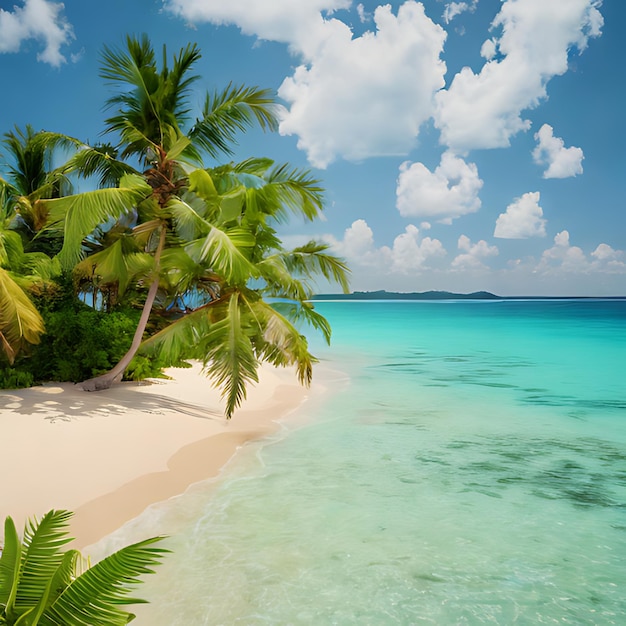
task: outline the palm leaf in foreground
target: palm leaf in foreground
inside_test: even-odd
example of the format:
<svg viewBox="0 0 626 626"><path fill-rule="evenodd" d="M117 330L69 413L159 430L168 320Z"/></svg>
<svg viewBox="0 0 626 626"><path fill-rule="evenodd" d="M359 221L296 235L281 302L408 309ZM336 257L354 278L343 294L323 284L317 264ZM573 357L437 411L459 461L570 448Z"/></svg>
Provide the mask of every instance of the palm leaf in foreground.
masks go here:
<svg viewBox="0 0 626 626"><path fill-rule="evenodd" d="M104 626L115 626L127 623L135 616L118 606L145 602L142 600L128 597L131 586L138 584L140 575L154 573L153 567L158 564L166 550L153 547L154 543L160 541L162 537L155 537L123 548L87 570L74 580L70 584L50 607L45 611L40 622L41 626L60 624L71 624L77 626L89 626L93 624Z"/></svg>
<svg viewBox="0 0 626 626"><path fill-rule="evenodd" d="M19 538L12 519L8 516L5 522L4 546L0 558L0 623L12 626L93 626L120 626L126 624L135 617L122 606L144 601L128 597L133 586L139 583L141 574L153 573L153 567L159 563L166 550L154 547L161 537L152 538L121 549L85 571L77 572L77 565L83 561L77 550L61 551L61 547L71 540L67 535L68 520L73 513L53 510L44 516L40 522L30 522L26 525L23 542Z"/></svg>

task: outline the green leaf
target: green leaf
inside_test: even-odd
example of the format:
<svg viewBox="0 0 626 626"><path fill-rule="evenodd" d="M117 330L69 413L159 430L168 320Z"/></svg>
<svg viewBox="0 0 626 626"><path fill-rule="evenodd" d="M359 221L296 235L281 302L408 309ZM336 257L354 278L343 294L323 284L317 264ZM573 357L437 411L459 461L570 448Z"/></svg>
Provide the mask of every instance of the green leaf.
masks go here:
<svg viewBox="0 0 626 626"><path fill-rule="evenodd" d="M118 188L101 189L71 196L45 201L50 210L49 228L62 228L64 232L64 240L63 247L58 256L63 266L69 268L79 261L83 239L97 227L111 220L117 219L137 205L141 201L151 195L152 189L141 177L131 174L127 174L122 177Z"/></svg>
<svg viewBox="0 0 626 626"><path fill-rule="evenodd" d="M2 606L6 607L5 614L12 614L15 600L17 594L20 571L22 544L18 536L15 525L11 517L9 516L5 519L4 532L4 544L0 558L0 616L2 615L1 608Z"/></svg>
<svg viewBox="0 0 626 626"><path fill-rule="evenodd" d="M22 612L35 607L44 593L49 581L55 574L63 560L63 553L60 549L71 540L67 533L68 522L73 513L62 510L58 511L52 510L45 515L39 522L33 521L27 522L24 533L21 574L15 605L17 611Z"/></svg>
<svg viewBox="0 0 626 626"><path fill-rule="evenodd" d="M295 365L298 378L301 384L309 385L312 379L312 370L313 364L317 360L309 353L307 340L294 326L291 322L272 306L260 300L249 305L256 320L261 324L263 334L259 337L255 337L257 351L263 359L277 366Z"/></svg>
<svg viewBox="0 0 626 626"><path fill-rule="evenodd" d="M257 269L242 251L251 248L255 242L253 235L249 231L236 227L222 230L213 225L207 235L203 238L187 244L184 248L190 257L200 264L206 264L215 272L231 283L242 284L258 275Z"/></svg>
<svg viewBox="0 0 626 626"><path fill-rule="evenodd" d="M18 353L25 343L35 344L39 342L39 337L45 330L43 320L33 303L6 270L0 267L0 343L8 359L12 363L16 354Z"/></svg>
<svg viewBox="0 0 626 626"><path fill-rule="evenodd" d="M189 133L189 137L212 157L217 157L220 153L231 154L237 131L245 130L254 124L258 124L263 130L276 130L278 125L278 109L274 96L269 90L253 87L235 86L230 83L225 90L207 95L202 112L202 117L198 118Z"/></svg>
<svg viewBox="0 0 626 626"><path fill-rule="evenodd" d="M189 241L196 239L207 234L212 226L195 210L193 206L179 198L174 197L167 203L166 208L171 214L175 221L177 234L184 240Z"/></svg>
<svg viewBox="0 0 626 626"><path fill-rule="evenodd" d="M196 169L189 174L189 190L198 195L208 203L217 202L218 194L211 176L205 169Z"/></svg>
<svg viewBox="0 0 626 626"><path fill-rule="evenodd" d="M274 309L290 320L297 323L304 322L314 327L322 333L327 343L330 344L332 330L330 324L327 319L315 310L313 304L309 302L276 302L271 304Z"/></svg>
<svg viewBox="0 0 626 626"><path fill-rule="evenodd" d="M246 383L259 381L257 372L258 364L246 326L242 321L240 306L240 294L236 292L230 297L226 317L211 325L208 332L200 341L204 353L203 358L205 370L209 376L222 390L222 397L226 402L226 417L230 418L235 410L246 397Z"/></svg>
<svg viewBox="0 0 626 626"><path fill-rule="evenodd" d="M220 203L220 215L219 219L220 223L225 223L236 220L241 216L245 195L245 190L241 187L235 190L230 192L222 197Z"/></svg>
<svg viewBox="0 0 626 626"><path fill-rule="evenodd" d="M160 563L167 550L153 547L155 543L161 541L163 537L156 537L123 548L94 565L72 581L51 605L44 612L39 622L40 626L56 626L67 624L74 626L119 626L127 624L133 615L119 606L144 601L128 597L132 588L140 582L140 576L154 572L153 567Z"/></svg>

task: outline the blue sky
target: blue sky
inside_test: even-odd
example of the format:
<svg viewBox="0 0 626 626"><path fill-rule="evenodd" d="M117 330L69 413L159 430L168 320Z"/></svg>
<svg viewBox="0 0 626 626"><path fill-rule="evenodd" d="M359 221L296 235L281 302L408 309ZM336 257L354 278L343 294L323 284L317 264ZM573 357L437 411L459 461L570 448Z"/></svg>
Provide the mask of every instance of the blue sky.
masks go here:
<svg viewBox="0 0 626 626"><path fill-rule="evenodd" d="M191 101L199 105L203 91L224 88L230 81L272 88L284 106L279 134L253 132L241 138L235 159L262 155L311 169L327 188L325 220L314 224L289 223L280 232L288 245L316 237L329 243L353 268L353 290L423 291L433 289L466 292L485 289L503 295L626 295L626 161L622 144L626 138L623 30L626 25L626 3L608 0L433 0L380 3L343 0L133 0L68 0L63 4L42 0L0 0L0 66L5 90L0 103L0 133L17 125L62 132L86 141L99 141L106 112L101 108L109 92L97 73L103 45L120 46L125 35L147 33L158 50L164 42L171 54L193 40L204 54L196 69L202 78Z"/></svg>

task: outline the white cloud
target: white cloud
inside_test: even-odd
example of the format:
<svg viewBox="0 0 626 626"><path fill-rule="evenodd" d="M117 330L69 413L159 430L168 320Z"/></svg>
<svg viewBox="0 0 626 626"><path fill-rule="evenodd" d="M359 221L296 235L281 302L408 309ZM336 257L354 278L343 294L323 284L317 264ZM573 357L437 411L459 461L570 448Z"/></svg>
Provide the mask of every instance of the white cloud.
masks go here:
<svg viewBox="0 0 626 626"><path fill-rule="evenodd" d="M444 21L448 24L453 18L462 13L466 11L474 11L478 3L478 0L474 0L470 3L466 2L451 2L447 4L444 10L443 17Z"/></svg>
<svg viewBox="0 0 626 626"><path fill-rule="evenodd" d="M486 241L480 239L476 244L472 244L470 239L465 235L461 235L458 240L458 248L464 252L456 257L452 262L451 267L456 270L463 269L481 269L486 266L481 260L493 256L497 256L499 253L497 246L489 246Z"/></svg>
<svg viewBox="0 0 626 626"><path fill-rule="evenodd" d="M299 148L306 151L311 164L323 168L339 157L356 161L372 156L405 154L414 146L421 124L433 115L433 94L444 86L445 64L440 58L447 33L426 16L422 4L411 0L404 2L393 15L390 5L377 6L373 16L374 30L355 38L348 24L327 16L335 10L352 6L350 0L274 0L270 3L251 0L167 0L169 10L193 22L206 21L216 24L236 24L245 33L288 44L293 54L303 61L279 88L279 95L289 104L279 128L282 135L297 135ZM360 4L357 12L361 20L370 18Z"/></svg>
<svg viewBox="0 0 626 626"><path fill-rule="evenodd" d="M454 78L449 88L437 94L436 126L441 130L441 142L457 151L508 146L513 135L530 127L530 122L521 118L522 110L536 107L546 96L546 85L553 76L565 73L568 67L568 51L575 46L580 51L585 50L589 37L599 36L603 20L597 8L600 4L600 0L505 0L492 25L492 29L501 29L501 36L493 38L493 46L483 47L483 52L489 59L477 75L468 67L463 68ZM494 61L496 51L502 58Z"/></svg>
<svg viewBox="0 0 626 626"><path fill-rule="evenodd" d="M269 2L261 2L255 0L165 0L165 6L168 10L192 23L207 22L217 25L237 25L244 34L256 36L262 39L286 43L295 47L299 50L306 50L310 44L320 37L320 32L324 30L325 22L324 15L331 15L335 10L350 7L352 0L273 0Z"/></svg>
<svg viewBox="0 0 626 626"><path fill-rule="evenodd" d="M497 41L493 39L488 39L482 44L481 48L480 53L482 57L488 60L492 59L496 56L497 50Z"/></svg>
<svg viewBox="0 0 626 626"><path fill-rule="evenodd" d="M623 256L623 252L615 250L607 244L601 243L597 247L590 255L599 261L615 260Z"/></svg>
<svg viewBox="0 0 626 626"><path fill-rule="evenodd" d="M540 196L540 192L529 192L518 198L508 206L505 213L501 214L497 219L494 234L495 237L508 239L522 239L535 236L544 237L546 234L545 227L546 221L543 217L543 211L539 204Z"/></svg>
<svg viewBox="0 0 626 626"><path fill-rule="evenodd" d="M357 9L357 13L361 22L364 23L370 19L369 15L366 12L363 4L359 3L356 8Z"/></svg>
<svg viewBox="0 0 626 626"><path fill-rule="evenodd" d="M536 270L543 271L548 271L555 268L568 272L586 272L589 268L589 263L583 251L580 247L570 245L569 232L565 230L557 234L554 238L554 246L544 251L539 264Z"/></svg>
<svg viewBox="0 0 626 626"><path fill-rule="evenodd" d="M326 235L323 239L332 246L334 252L346 259L352 267L361 267L374 268L376 272L382 274L389 272L403 275L420 271L428 268L431 260L445 256L446 252L440 241L429 237L422 237L419 229L410 223L406 228L405 232L395 237L392 246L375 247L373 232L365 220L359 219L346 229L342 240L338 240L331 235Z"/></svg>
<svg viewBox="0 0 626 626"><path fill-rule="evenodd" d="M406 154L413 146L422 123L431 117L433 110L433 94L444 86L445 64L439 59L446 35L444 30L425 16L423 5L409 0L399 7L397 16L393 15L390 5L378 6L374 14L375 30L353 39L351 30L340 21L327 22L327 32L312 55L308 64L299 66L291 77L285 79L278 93L290 106L280 125L281 135L298 135L298 147L306 151L311 164L323 168L339 157L355 161L373 156Z"/></svg>
<svg viewBox="0 0 626 626"><path fill-rule="evenodd" d="M68 44L73 38L73 31L71 26L61 14L65 5L47 0L24 0L23 6L14 6L13 13L0 8L0 53L14 53L19 51L22 44L25 40L34 39L40 41L44 44L44 50L37 55L38 60L56 67L60 66L66 60L60 51L61 47Z"/></svg>
<svg viewBox="0 0 626 626"><path fill-rule="evenodd" d="M396 237L390 252L390 256L392 261L392 269L404 273L424 269L428 263L429 259L444 256L446 252L439 240L428 237L420 239L420 230L415 226L410 224L406 227L405 232Z"/></svg>
<svg viewBox="0 0 626 626"><path fill-rule="evenodd" d="M624 251L616 250L604 243L599 244L591 254L589 259L581 248L570 244L570 236L568 230L563 230L554 237L554 246L544 251L535 271L551 274L557 273L574 274L626 274L626 263L620 260L624 255Z"/></svg>
<svg viewBox="0 0 626 626"><path fill-rule="evenodd" d="M565 148L563 139L553 136L553 128L545 123L535 135L538 144L533 153L533 159L538 164L547 164L548 168L543 175L544 178L565 178L574 176L583 172L582 161L584 157L582 149L575 147Z"/></svg>
<svg viewBox="0 0 626 626"><path fill-rule="evenodd" d="M396 205L401 215L405 217L432 217L447 223L460 216L478 211L481 205L478 194L484 182L479 178L477 167L474 163L469 163L449 152L442 154L440 165L432 172L421 163L402 163L396 191L397 198Z"/></svg>

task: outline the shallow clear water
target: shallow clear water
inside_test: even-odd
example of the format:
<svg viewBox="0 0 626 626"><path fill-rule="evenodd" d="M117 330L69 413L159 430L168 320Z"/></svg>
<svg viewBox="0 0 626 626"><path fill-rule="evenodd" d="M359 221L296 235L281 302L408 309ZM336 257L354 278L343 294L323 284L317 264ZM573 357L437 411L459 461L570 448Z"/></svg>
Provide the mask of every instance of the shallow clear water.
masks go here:
<svg viewBox="0 0 626 626"><path fill-rule="evenodd" d="M312 399L284 435L262 446L251 446L228 467L220 482L198 485L183 496L152 509L115 537L120 542L175 530L169 544L174 552L140 591L153 602L141 611L136 623L156 626L234 624L626 624L626 301L507 301L503 302L320 302L316 306L334 325L333 348L314 346L327 367L343 373L325 396Z"/></svg>

